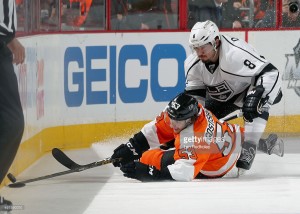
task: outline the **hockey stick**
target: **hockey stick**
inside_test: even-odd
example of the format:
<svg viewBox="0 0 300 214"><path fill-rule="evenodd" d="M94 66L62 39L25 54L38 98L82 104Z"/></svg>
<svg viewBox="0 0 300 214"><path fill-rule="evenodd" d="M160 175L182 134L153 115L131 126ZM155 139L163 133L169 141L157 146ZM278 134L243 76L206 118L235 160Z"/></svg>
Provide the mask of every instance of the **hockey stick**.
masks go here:
<svg viewBox="0 0 300 214"><path fill-rule="evenodd" d="M35 178L22 181L17 181L15 177L10 173L7 176L12 183L8 185L9 187L13 188L24 187L26 183L30 183L33 182L47 179L55 177L73 173L75 172L79 172L96 167L104 165L118 161L118 159L115 159L108 158L98 161L85 165L77 165L77 167L73 166L73 168L69 170L64 171L43 176L42 176Z"/></svg>
<svg viewBox="0 0 300 214"><path fill-rule="evenodd" d="M231 115L233 114L230 114L220 119L220 121L229 121L234 119L239 118L243 116L243 112L241 111L238 112L238 113Z"/></svg>
<svg viewBox="0 0 300 214"><path fill-rule="evenodd" d="M76 163L67 156L64 152L57 148L53 148L55 149L52 149L52 154L55 159L60 163L67 168L72 169L79 167L81 167L83 166Z"/></svg>
<svg viewBox="0 0 300 214"><path fill-rule="evenodd" d="M70 169L79 168L77 167L82 167L85 165L81 165L77 163L67 156L64 152L57 148L53 148L55 149L52 149L52 154L55 159L61 164L66 167Z"/></svg>

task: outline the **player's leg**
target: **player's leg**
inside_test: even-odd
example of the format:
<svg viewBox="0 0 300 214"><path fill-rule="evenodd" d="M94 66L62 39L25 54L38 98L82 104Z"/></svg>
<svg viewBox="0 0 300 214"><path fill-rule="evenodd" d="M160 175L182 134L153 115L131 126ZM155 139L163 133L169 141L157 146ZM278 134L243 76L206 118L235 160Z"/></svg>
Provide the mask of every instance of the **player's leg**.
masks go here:
<svg viewBox="0 0 300 214"><path fill-rule="evenodd" d="M250 140L246 139L242 145L242 149L241 154L236 166L240 168L250 169L256 153L256 145L255 141L251 139ZM205 107L213 113L218 118L222 118L226 116L236 110L240 109L239 107L231 103L227 102L224 102L226 103L215 101L217 100L207 99L205 103ZM252 136L249 133L248 136ZM259 140L259 139L260 138L256 139Z"/></svg>
<svg viewBox="0 0 300 214"><path fill-rule="evenodd" d="M270 155L275 154L281 157L283 156L284 150L284 145L282 140L274 137L278 135L272 134L266 139L260 139L258 144L257 150ZM239 107L234 104L230 103L225 103L210 99L207 99L205 103L206 108L216 115L217 118L223 118L235 111L240 109ZM276 98L273 104L275 104L279 102L282 96L282 95L281 91Z"/></svg>
<svg viewBox="0 0 300 214"><path fill-rule="evenodd" d="M251 116L252 112L249 116L251 120L247 119L244 126L245 130L245 136L240 157L236 165L237 167L243 169L248 170L250 169L255 157L257 147L259 147L259 143L266 126L267 122L269 118L269 110L271 105L277 103L281 100L282 94L278 83L271 92L270 92L265 100L260 99L259 103L262 103L262 106L259 105L255 108L259 108L259 110L257 109L257 113ZM275 146L277 141L272 140L272 141L264 143L271 148L267 148L266 150L275 151ZM255 106L255 99L252 97L248 103L247 108L254 108ZM283 145L282 143L278 143L278 145ZM283 153L283 148L278 147L282 150ZM253 94L250 96L254 96ZM244 117L245 119L245 112Z"/></svg>
<svg viewBox="0 0 300 214"><path fill-rule="evenodd" d="M279 137L275 134L270 134L267 139L262 139L262 137L259 141L258 150L268 154L271 155L271 154L275 154L281 157L283 157L284 153L284 144L282 140L278 138ZM283 95L281 90L280 89L272 105L279 103L281 100Z"/></svg>
<svg viewBox="0 0 300 214"><path fill-rule="evenodd" d="M243 169L248 170L250 169L254 160L256 154L258 143L260 139L261 138L267 123L268 117L269 116L268 112L264 112L258 117L253 119L253 122L249 123L245 121L244 130L245 128L244 135L244 141L242 145L241 155L240 156L237 162L236 166Z"/></svg>

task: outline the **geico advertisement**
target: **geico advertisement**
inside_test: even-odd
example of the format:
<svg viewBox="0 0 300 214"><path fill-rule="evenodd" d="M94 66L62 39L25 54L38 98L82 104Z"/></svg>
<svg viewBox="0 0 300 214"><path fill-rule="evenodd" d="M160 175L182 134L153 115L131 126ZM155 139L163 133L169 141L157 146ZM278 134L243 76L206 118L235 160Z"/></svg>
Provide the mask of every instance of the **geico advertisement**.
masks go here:
<svg viewBox="0 0 300 214"><path fill-rule="evenodd" d="M153 119L166 105L173 97L184 90L185 84L185 79L184 62L187 56L190 52L188 45L188 33L180 33L176 34L166 33L159 34L155 33L140 33L114 34L102 33L104 34L60 35L62 47L62 76L61 74L64 105L66 109L63 116L70 118L75 115L85 121L94 122L148 120ZM66 119L69 123L74 122Z"/></svg>
<svg viewBox="0 0 300 214"><path fill-rule="evenodd" d="M168 101L178 93L184 89L185 82L184 61L186 57L186 52L181 44L162 44L153 45L135 44L130 44L119 46L113 45L73 46L65 48L64 57L64 94L67 107L79 107L83 105L114 104L118 102L127 103L141 103L145 102L147 96L151 96L155 102L163 102Z"/></svg>

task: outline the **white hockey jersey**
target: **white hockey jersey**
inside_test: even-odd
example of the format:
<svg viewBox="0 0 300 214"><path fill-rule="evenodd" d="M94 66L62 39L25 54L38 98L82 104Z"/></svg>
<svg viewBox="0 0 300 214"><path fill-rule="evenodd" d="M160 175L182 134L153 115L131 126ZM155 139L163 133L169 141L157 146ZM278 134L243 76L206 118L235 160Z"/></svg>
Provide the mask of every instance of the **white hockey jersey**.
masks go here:
<svg viewBox="0 0 300 214"><path fill-rule="evenodd" d="M281 84L281 80L279 71L263 57L259 55L253 47L244 41L239 39L223 35L221 35L221 41L219 57L219 61L216 68L206 65L200 60L195 52L190 55L185 61L186 81L186 91L195 91L205 89L212 99L222 102L226 102L232 99L236 105L241 106L245 95L251 85L253 86L263 84L265 91L262 98L268 97L268 103L271 105L279 92Z"/></svg>

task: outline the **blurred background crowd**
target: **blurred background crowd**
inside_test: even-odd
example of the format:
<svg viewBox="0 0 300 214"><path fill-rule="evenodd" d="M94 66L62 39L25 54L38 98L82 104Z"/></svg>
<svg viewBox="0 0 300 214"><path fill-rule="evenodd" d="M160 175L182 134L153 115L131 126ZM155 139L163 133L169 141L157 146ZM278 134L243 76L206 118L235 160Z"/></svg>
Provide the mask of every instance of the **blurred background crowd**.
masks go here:
<svg viewBox="0 0 300 214"><path fill-rule="evenodd" d="M283 28L300 27L300 14L299 10L300 0L190 0L186 1L178 0L112 0L108 1L104 0L17 0L18 26L18 31L30 32L39 31L62 31L93 30L110 30L114 31L123 30L158 30L162 29L167 30L182 30L190 29L198 21L212 20L222 29L255 28L273 28L278 27ZM180 19L185 21L185 29L180 26ZM184 7L184 12L179 10Z"/></svg>

